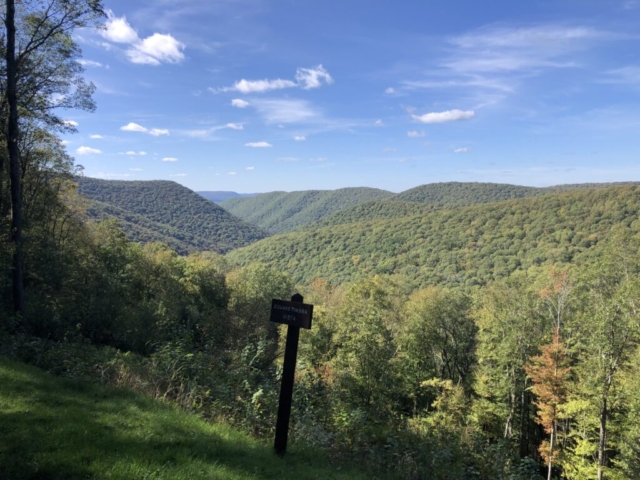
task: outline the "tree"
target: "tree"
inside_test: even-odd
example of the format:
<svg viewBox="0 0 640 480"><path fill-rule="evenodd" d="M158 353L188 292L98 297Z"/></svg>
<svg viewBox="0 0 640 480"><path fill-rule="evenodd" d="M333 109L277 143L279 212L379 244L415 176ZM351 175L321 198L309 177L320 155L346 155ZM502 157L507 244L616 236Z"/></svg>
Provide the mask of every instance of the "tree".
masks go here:
<svg viewBox="0 0 640 480"><path fill-rule="evenodd" d="M548 465L548 480L552 479L552 468L557 448L558 420L560 407L566 401L568 385L568 377L571 370L568 366L569 360L566 350L561 338L559 328L556 328L553 341L541 349L541 355L530 358L532 362L524 367L533 384L531 389L538 399L535 403L538 409L537 416L537 421L549 436L549 441L543 441L539 448L539 452Z"/></svg>
<svg viewBox="0 0 640 480"><path fill-rule="evenodd" d="M24 316L25 306L24 287L22 170L20 144L26 130L25 125L32 125L61 130L70 128L53 112L57 107L90 109L95 108L90 96L94 89L93 85L85 83L80 76L83 68L76 60L79 55L79 49L70 35L74 29L95 24L104 15L101 0L27 0L20 2L17 10L15 0L7 0L4 20L6 36L3 40L6 82L2 87L2 102L0 110L0 118L3 123L9 167L9 177L11 204L10 238L13 245L12 278L14 312ZM4 171L3 165L0 165L0 172Z"/></svg>
<svg viewBox="0 0 640 480"><path fill-rule="evenodd" d="M582 478L586 475L595 475L600 480L604 479L610 467L611 440L609 435L622 392L621 377L640 342L640 256L640 238L631 235L628 230L621 229L616 231L598 258L582 269L579 285L580 303L584 306L575 320L576 342L575 350L580 362L575 367L577 382L569 406L574 417L574 430L578 436L573 442L571 458L566 461L571 478Z"/></svg>

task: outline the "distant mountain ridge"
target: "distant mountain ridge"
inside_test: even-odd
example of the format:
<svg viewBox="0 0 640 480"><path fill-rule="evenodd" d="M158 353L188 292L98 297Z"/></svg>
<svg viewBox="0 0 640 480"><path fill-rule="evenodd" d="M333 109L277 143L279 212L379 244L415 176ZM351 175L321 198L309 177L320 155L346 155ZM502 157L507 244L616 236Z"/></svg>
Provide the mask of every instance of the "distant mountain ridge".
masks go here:
<svg viewBox="0 0 640 480"><path fill-rule="evenodd" d="M168 181L138 181L104 180L86 177L77 178L79 193L91 201L88 212L91 217L98 220L112 217L116 218L127 235L132 240L141 242L162 241L181 254L205 250L225 253L235 248L244 246L266 237L267 233L255 226L251 225L236 217L217 205L176 182Z"/></svg>
<svg viewBox="0 0 640 480"><path fill-rule="evenodd" d="M213 202L218 203L228 200L232 198L247 198L252 197L258 195L258 193L239 193L231 191L196 191L196 193Z"/></svg>
<svg viewBox="0 0 640 480"><path fill-rule="evenodd" d="M316 278L323 278L336 283L350 282L378 274L399 274L414 287L429 285L463 285L470 287L508 276L515 271L543 265L566 264L589 256L593 246L606 239L613 226L622 225L640 233L640 186L627 184L604 188L568 188L569 191L489 203L446 208L415 203L417 210L408 202L399 202L398 218L389 214L393 201L368 202L352 208L350 213L372 211L373 215L352 214L343 219L350 222L323 226L319 224L309 225L304 229L274 236L229 253L227 257L233 264L244 265L254 262L263 262L289 274L299 283L308 284ZM336 213L336 217L347 214L347 210Z"/></svg>
<svg viewBox="0 0 640 480"><path fill-rule="evenodd" d="M273 192L260 194L250 198L233 198L221 203L221 206L231 213L271 233L281 233L299 228L317 221L337 211L371 200L378 200L393 197L394 193L377 189L365 187L355 187L335 190L316 190L285 192Z"/></svg>
<svg viewBox="0 0 640 480"><path fill-rule="evenodd" d="M233 214L272 233L282 233L312 226L323 226L348 223L364 219L370 220L405 216L409 214L426 213L439 209L496 202L513 199L533 197L582 189L604 188L614 186L640 184L639 182L569 184L547 187L533 187L507 184L472 182L444 182L421 185L397 194L387 191L363 187L334 190L315 190L288 192L271 192L256 195L250 198L234 198L221 202L221 206Z"/></svg>

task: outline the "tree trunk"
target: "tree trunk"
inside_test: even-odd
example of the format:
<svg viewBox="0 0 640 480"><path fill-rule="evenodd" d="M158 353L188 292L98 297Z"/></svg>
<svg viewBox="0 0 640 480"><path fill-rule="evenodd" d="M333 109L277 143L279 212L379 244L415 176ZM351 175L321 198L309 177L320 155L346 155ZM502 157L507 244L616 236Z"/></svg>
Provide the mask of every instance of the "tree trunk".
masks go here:
<svg viewBox="0 0 640 480"><path fill-rule="evenodd" d="M603 480L603 469L606 465L606 454L605 450L606 446L606 431L607 413L608 415L607 406L607 401L606 396L603 400L603 403L600 414L600 429L598 449L598 469L597 476L598 480Z"/></svg>
<svg viewBox="0 0 640 480"><path fill-rule="evenodd" d="M21 177L18 146L18 116L16 87L17 83L17 64L15 56L15 0L7 0L5 23L7 38L6 58L7 80L7 98L9 109L9 115L7 129L7 143L11 197L11 239L14 249L12 273L13 287L13 299L14 311L20 315L24 314L24 285L22 241L22 210Z"/></svg>
<svg viewBox="0 0 640 480"><path fill-rule="evenodd" d="M555 439L557 427L555 420L554 420L550 437L550 447L549 458L548 471L547 480L551 480L552 478L553 451L555 444ZM555 410L554 412L554 419L555 417Z"/></svg>

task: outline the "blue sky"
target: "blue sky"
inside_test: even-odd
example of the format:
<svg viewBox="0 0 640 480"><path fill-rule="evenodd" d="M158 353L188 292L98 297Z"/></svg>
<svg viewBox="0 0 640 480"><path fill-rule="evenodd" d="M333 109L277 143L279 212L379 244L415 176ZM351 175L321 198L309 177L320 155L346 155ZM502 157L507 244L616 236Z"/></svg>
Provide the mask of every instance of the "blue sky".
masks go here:
<svg viewBox="0 0 640 480"><path fill-rule="evenodd" d="M540 186L564 183L640 180L640 0L424 1L350 0L314 2L303 0L145 0L105 2L110 14L104 30L80 30L75 36L82 49L86 78L96 84L96 112L67 111L63 116L76 124L78 132L63 139L87 176L134 180L169 179L196 190L232 190L240 192L285 191L367 186L400 191L425 183L448 181L485 181Z"/></svg>

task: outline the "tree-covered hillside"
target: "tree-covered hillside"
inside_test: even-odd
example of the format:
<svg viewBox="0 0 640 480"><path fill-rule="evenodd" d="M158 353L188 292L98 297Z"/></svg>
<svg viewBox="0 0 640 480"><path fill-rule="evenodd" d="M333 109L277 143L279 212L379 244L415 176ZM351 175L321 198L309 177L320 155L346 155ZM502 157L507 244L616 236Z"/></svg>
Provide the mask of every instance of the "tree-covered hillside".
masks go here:
<svg viewBox="0 0 640 480"><path fill-rule="evenodd" d="M224 253L236 248L247 245L265 237L266 233L254 226L250 225L192 191L174 182L168 181L116 181L81 177L77 179L80 194L93 201L87 210L94 219L114 217L118 220L130 239L141 242L162 241L180 253L208 250Z"/></svg>
<svg viewBox="0 0 640 480"><path fill-rule="evenodd" d="M443 210L397 218L367 221L317 228L275 236L230 253L228 259L242 265L257 261L264 262L292 275L297 282L308 283L318 277L341 283L378 274L404 274L414 286L435 285L480 285L534 265L574 262L583 257L617 224L631 226L634 231L640 231L640 186L618 186L601 189L580 189L565 193Z"/></svg>
<svg viewBox="0 0 640 480"><path fill-rule="evenodd" d="M249 198L234 198L221 203L224 208L233 214L270 232L275 233L286 232L317 221L335 212L364 202L392 197L393 193L379 189L360 187L362 188L348 188L326 191L315 190L290 192L273 192L262 194Z"/></svg>
<svg viewBox="0 0 640 480"><path fill-rule="evenodd" d="M416 202L428 204L438 204L451 207L458 206L480 204L506 200L544 195L551 193L558 193L587 188L605 188L617 185L610 183L591 183L560 185L541 188L507 184L470 182L446 182L426 184L401 192L392 199L397 200Z"/></svg>

